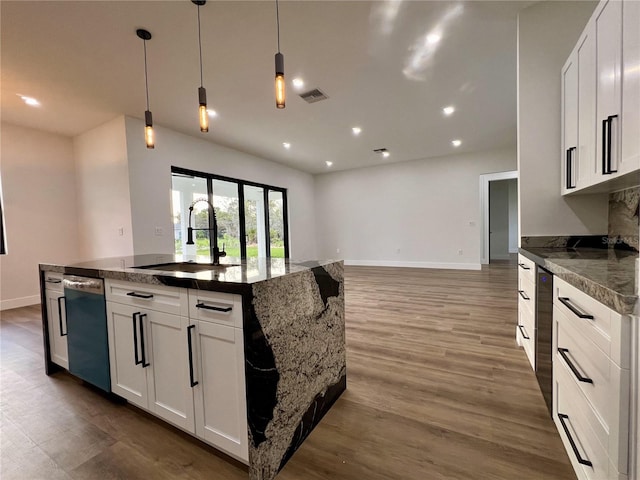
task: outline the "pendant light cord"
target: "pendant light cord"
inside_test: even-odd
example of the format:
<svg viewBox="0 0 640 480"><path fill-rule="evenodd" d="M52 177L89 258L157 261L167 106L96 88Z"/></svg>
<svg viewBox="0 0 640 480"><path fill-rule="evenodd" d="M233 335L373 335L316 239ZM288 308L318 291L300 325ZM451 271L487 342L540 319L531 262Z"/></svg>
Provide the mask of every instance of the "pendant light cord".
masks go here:
<svg viewBox="0 0 640 480"><path fill-rule="evenodd" d="M198 30L199 49L200 67L201 87L203 87L203 72L202 51L201 37L200 16L200 5L197 5Z"/></svg>
<svg viewBox="0 0 640 480"><path fill-rule="evenodd" d="M147 61L146 40L143 40L144 52L145 77L146 100L147 106L147 111L149 111L149 93L148 82Z"/></svg>
<svg viewBox="0 0 640 480"><path fill-rule="evenodd" d="M278 0L276 0L276 6L277 26L277 39L278 49L278 53L280 53L280 36L279 17L279 5Z"/></svg>

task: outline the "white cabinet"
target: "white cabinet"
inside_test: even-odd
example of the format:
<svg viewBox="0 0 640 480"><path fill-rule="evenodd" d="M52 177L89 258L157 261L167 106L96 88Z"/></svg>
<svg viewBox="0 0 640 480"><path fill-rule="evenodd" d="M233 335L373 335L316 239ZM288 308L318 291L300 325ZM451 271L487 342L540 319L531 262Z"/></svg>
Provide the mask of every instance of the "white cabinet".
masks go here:
<svg viewBox="0 0 640 480"><path fill-rule="evenodd" d="M554 347L553 373L554 377L553 417L578 479L595 479L599 480L627 478L632 453L629 449L631 409L630 402L631 323L629 316L620 315L557 277L554 281L553 329Z"/></svg>
<svg viewBox="0 0 640 480"><path fill-rule="evenodd" d="M190 359L188 353L188 318L180 316L108 301L107 307L112 381L112 391L144 409L185 430L194 433L195 429L192 388L190 384Z"/></svg>
<svg viewBox="0 0 640 480"><path fill-rule="evenodd" d="M50 352L50 358L52 362L67 369L69 368L68 359L67 334L66 327L66 318L64 304L64 295L62 285L62 273L44 272L45 284L45 291L47 315L48 336Z"/></svg>
<svg viewBox="0 0 640 480"><path fill-rule="evenodd" d="M516 340L518 345L522 346L533 369L535 370L535 354L536 336L535 305L536 292L535 277L535 263L519 253L518 260L518 321L516 335Z"/></svg>
<svg viewBox="0 0 640 480"><path fill-rule="evenodd" d="M621 175L640 169L640 1L625 1L622 6L623 10L622 41L623 45L622 58L622 102L621 149L620 162L618 170Z"/></svg>
<svg viewBox="0 0 640 480"><path fill-rule="evenodd" d="M244 462L248 463L248 440L242 311L242 296L224 293L195 290L189 290L189 308L195 342L195 355L197 359L196 379L198 383L194 389L194 395L196 418L196 434L205 441Z"/></svg>
<svg viewBox="0 0 640 480"><path fill-rule="evenodd" d="M637 174L640 167L640 75L638 68L640 59L640 4L634 0L602 0L582 33L579 40L562 70L562 179L561 190L563 195L583 190L587 193L625 188L639 184Z"/></svg>

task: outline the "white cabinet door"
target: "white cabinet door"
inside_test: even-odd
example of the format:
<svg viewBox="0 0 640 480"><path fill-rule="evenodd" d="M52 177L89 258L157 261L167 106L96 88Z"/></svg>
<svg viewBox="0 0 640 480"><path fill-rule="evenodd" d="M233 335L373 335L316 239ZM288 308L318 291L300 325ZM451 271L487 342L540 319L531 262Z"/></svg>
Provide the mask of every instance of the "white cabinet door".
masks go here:
<svg viewBox="0 0 640 480"><path fill-rule="evenodd" d="M196 378L198 385L194 388L196 411L196 434L209 443L243 462L248 462L248 437L247 426L243 338L241 329L202 321L196 321L194 335L197 359Z"/></svg>
<svg viewBox="0 0 640 480"><path fill-rule="evenodd" d="M577 186L577 174L576 169L578 138L578 68L576 55L572 55L565 65L562 72L562 127L563 132L562 139L563 151L562 163L563 167L562 184L562 194L566 194Z"/></svg>
<svg viewBox="0 0 640 480"><path fill-rule="evenodd" d="M618 171L623 175L640 169L640 1L625 1L622 6L623 13L622 68L622 112L621 153Z"/></svg>
<svg viewBox="0 0 640 480"><path fill-rule="evenodd" d="M602 2L598 7L598 12L595 17L596 43L597 116L596 147L596 154L599 158L598 181L605 181L615 176L619 166L620 150L621 112L622 10L622 4L620 0L608 0Z"/></svg>
<svg viewBox="0 0 640 480"><path fill-rule="evenodd" d="M56 364L68 369L68 361L66 327L66 323L63 293L46 289L47 312L51 361Z"/></svg>
<svg viewBox="0 0 640 480"><path fill-rule="evenodd" d="M156 415L189 432L195 433L193 392L190 384L188 346L188 318L155 311L142 311L141 318L143 327L145 350L145 361L149 364L147 368L148 392L148 409Z"/></svg>
<svg viewBox="0 0 640 480"><path fill-rule="evenodd" d="M596 137L596 58L595 31L591 23L582 35L577 48L578 74L578 147L577 152L578 164L576 174L577 178L576 183L578 189L593 184L597 170Z"/></svg>
<svg viewBox="0 0 640 480"><path fill-rule="evenodd" d="M145 409L148 407L146 370L142 365L142 354L139 336L139 325L141 312L138 308L107 301L107 318L109 345L109 354L112 392Z"/></svg>

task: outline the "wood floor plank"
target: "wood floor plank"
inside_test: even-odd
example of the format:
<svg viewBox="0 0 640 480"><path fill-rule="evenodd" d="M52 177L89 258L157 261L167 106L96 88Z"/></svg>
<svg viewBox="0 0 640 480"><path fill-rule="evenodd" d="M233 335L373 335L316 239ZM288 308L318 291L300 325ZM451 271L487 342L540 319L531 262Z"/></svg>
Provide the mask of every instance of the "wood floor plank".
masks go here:
<svg viewBox="0 0 640 480"><path fill-rule="evenodd" d="M572 480L576 479L524 352L515 345L517 274L514 264L503 263L474 271L434 270L368 267L345 267L345 288L348 384L346 391L278 476L282 480L485 480ZM33 306L0 313L0 422L2 480L63 479L135 479L246 480L246 468L215 453L211 448L129 406L112 402L63 372L47 378L43 369L40 306Z"/></svg>

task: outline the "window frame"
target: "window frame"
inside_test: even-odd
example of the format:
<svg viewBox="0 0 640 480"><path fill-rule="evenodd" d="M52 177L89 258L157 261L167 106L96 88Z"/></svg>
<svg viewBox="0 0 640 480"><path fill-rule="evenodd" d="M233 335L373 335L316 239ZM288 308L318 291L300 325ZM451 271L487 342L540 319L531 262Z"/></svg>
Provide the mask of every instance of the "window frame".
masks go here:
<svg viewBox="0 0 640 480"><path fill-rule="evenodd" d="M266 258L271 258L269 206L269 191L281 192L283 201L284 258L289 259L289 231L287 189L257 182L204 172L171 165L171 175L186 175L205 179L207 184L207 196L209 201L213 204L213 181L216 180L224 181L236 184L238 190L239 230L241 259L247 259L245 202L244 187L249 186L259 187L263 189L264 203ZM209 216L209 228L212 228L211 221L211 216Z"/></svg>

